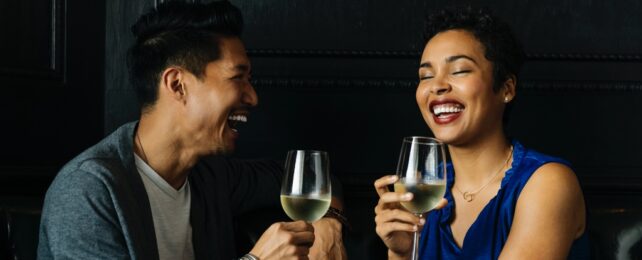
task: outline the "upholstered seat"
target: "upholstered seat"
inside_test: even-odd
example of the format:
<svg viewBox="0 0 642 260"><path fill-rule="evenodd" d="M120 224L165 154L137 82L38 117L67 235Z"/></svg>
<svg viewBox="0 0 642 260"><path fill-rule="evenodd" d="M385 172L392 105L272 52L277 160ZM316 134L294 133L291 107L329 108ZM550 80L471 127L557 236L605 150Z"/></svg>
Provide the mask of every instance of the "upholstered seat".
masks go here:
<svg viewBox="0 0 642 260"><path fill-rule="evenodd" d="M642 259L642 198L638 195L620 195L593 197L587 197L587 203L589 208L588 229L590 239L592 259L618 260L623 259ZM40 215L40 209L36 207L30 208L21 207L20 209L12 208L0 209L0 259L35 259L38 240L38 231ZM351 201L347 203L347 209L353 229L345 232L344 241L348 255L350 259L386 259L386 250L383 244L374 232L374 225L372 212L373 202L369 199L361 201ZM237 234L236 239L238 253L247 253L266 228L276 221L290 221L280 208L271 208L248 213L238 218L236 225Z"/></svg>

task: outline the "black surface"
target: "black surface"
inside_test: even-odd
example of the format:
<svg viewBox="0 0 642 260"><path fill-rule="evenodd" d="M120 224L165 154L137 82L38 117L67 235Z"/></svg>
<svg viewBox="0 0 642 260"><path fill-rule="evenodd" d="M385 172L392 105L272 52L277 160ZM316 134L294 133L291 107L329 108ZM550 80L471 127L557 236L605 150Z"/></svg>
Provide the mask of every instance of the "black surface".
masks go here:
<svg viewBox="0 0 642 260"><path fill-rule="evenodd" d="M355 222L355 231L345 243L357 246L349 249L350 256L365 256L374 251L363 249L378 243L374 233L373 209L377 197L372 187L372 180L394 171L402 136L430 134L417 109L414 98L418 58L423 45L420 37L425 11L467 1L395 1L341 0L315 1L283 0L248 1L234 0L244 13L246 24L244 39L253 63L253 76L260 101L249 122L241 131L237 156L283 158L289 148L311 148L329 150L333 171L344 183L347 213ZM594 207L606 197L625 198L642 196L642 127L642 25L642 2L634 0L612 1L545 0L497 1L471 1L478 5L487 5L512 24L517 35L523 42L529 58L524 68L509 132L526 146L568 160L573 164L583 186L589 207ZM60 165L123 123L138 118L137 104L127 81L124 53L133 39L129 27L139 15L156 4L156 0L70 1L30 1L0 3L0 79L3 83L0 108L5 114L0 132L0 175L3 194L40 197Z"/></svg>
<svg viewBox="0 0 642 260"><path fill-rule="evenodd" d="M100 139L102 135L103 110L104 7L101 1L30 1L4 1L0 6L0 81L2 85L0 109L4 114L0 131L0 176L14 175L20 172L28 172L48 178L65 162ZM15 188L30 189L29 185Z"/></svg>

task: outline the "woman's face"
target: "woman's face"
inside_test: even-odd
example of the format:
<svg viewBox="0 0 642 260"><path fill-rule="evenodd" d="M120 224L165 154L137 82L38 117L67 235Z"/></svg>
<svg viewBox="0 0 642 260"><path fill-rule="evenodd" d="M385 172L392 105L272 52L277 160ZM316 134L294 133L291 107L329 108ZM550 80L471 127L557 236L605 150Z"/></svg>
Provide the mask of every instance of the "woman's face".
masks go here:
<svg viewBox="0 0 642 260"><path fill-rule="evenodd" d="M502 87L497 93L493 91L493 67L491 62L486 59L484 46L470 33L464 30L449 30L437 34L427 43L422 56L419 71L420 82L416 92L416 99L424 119L436 137L448 144L455 145L464 145L494 133L502 130L502 117L505 105L505 98L512 99L512 95Z"/></svg>

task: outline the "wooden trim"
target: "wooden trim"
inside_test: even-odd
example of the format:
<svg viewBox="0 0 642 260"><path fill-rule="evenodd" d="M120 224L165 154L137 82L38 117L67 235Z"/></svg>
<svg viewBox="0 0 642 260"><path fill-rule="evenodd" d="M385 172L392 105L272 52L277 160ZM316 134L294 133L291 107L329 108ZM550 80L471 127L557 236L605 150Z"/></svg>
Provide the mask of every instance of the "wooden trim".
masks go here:
<svg viewBox="0 0 642 260"><path fill-rule="evenodd" d="M249 49L247 52L250 57L268 57L305 58L374 58L417 59L421 56L421 52L417 51L391 50L330 50L308 49ZM597 61L604 62L642 62L642 54L628 54L606 53L526 53L526 59L530 61L563 61L586 62L593 62Z"/></svg>
<svg viewBox="0 0 642 260"><path fill-rule="evenodd" d="M12 78L41 79L59 81L64 84L66 78L65 71L65 42L66 20L65 13L66 0L52 0L51 5L50 16L51 28L49 28L51 35L51 44L49 62L48 68L37 68L39 69L23 68L0 67L0 75L4 78Z"/></svg>
<svg viewBox="0 0 642 260"><path fill-rule="evenodd" d="M327 78L303 78L281 77L269 77L255 76L251 83L258 88L283 88L306 89L318 89L318 88L335 90L338 89L384 88L393 89L415 89L417 86L417 80L411 79L398 79L390 78L374 79L352 78L337 79ZM636 81L597 81L575 80L562 81L558 80L547 81L543 80L522 80L519 84L521 89L539 91L616 91L621 92L642 91L642 82Z"/></svg>

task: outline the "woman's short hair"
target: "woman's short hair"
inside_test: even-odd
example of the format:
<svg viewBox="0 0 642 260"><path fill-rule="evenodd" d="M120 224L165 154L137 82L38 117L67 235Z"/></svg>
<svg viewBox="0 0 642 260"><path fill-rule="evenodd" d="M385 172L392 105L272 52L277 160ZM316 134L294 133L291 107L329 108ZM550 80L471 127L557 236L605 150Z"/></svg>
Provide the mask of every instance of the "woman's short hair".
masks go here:
<svg viewBox="0 0 642 260"><path fill-rule="evenodd" d="M479 42L484 46L485 56L493 64L493 87L494 91L498 91L501 86L511 75L517 78L524 60L524 53L521 45L512 32L509 25L499 19L486 8L475 8L471 6L460 6L458 7L451 7L440 10L427 16L426 21L424 35L425 42L429 41L432 37L441 32L458 29L467 31L474 35Z"/></svg>

